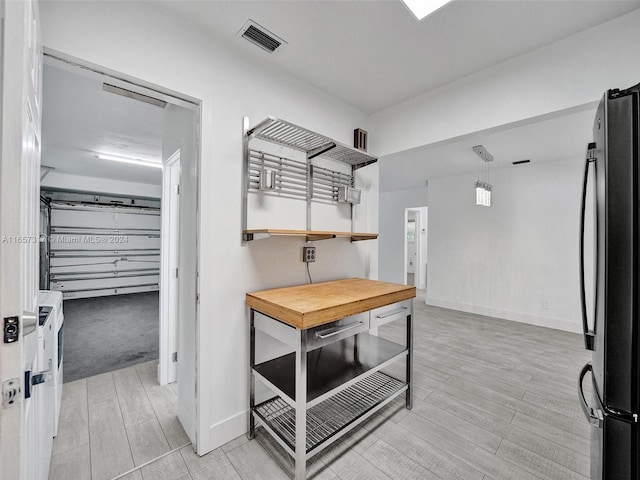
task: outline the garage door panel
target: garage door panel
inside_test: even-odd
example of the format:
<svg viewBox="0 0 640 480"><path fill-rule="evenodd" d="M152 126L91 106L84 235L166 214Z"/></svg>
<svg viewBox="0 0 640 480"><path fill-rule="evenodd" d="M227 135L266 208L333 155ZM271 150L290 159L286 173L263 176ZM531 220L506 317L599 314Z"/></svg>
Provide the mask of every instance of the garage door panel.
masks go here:
<svg viewBox="0 0 640 480"><path fill-rule="evenodd" d="M137 229L159 229L159 222L158 215L125 213L118 213L116 219L116 227L119 229L128 229L132 228Z"/></svg>
<svg viewBox="0 0 640 480"><path fill-rule="evenodd" d="M51 208L48 249L49 255L49 289L63 291L65 298L82 298L154 290L158 290L160 259L160 201L156 202L157 208L147 208L91 204L89 195L86 202L52 201Z"/></svg>
<svg viewBox="0 0 640 480"><path fill-rule="evenodd" d="M52 207L51 214L51 225L65 227L89 227L112 228L116 228L116 214L113 212L89 211L82 210L62 209Z"/></svg>
<svg viewBox="0 0 640 480"><path fill-rule="evenodd" d="M98 235L89 233L76 235L62 234L52 234L50 244L50 248L53 253L58 251L71 250L106 251L114 252L149 249L159 250L160 246L160 239L159 235Z"/></svg>
<svg viewBox="0 0 640 480"><path fill-rule="evenodd" d="M63 291L70 291L94 289L106 289L131 286L146 285L150 287L149 290L157 289L159 282L159 275L150 273L149 275L139 275L130 277L124 276L94 279L90 278L74 279L57 282L52 282L52 289Z"/></svg>
<svg viewBox="0 0 640 480"><path fill-rule="evenodd" d="M97 258L53 258L51 264L51 273L55 273L79 271L83 269L89 271L119 271L140 269L153 267L157 269L160 265L160 256L154 256L139 258L113 257Z"/></svg>

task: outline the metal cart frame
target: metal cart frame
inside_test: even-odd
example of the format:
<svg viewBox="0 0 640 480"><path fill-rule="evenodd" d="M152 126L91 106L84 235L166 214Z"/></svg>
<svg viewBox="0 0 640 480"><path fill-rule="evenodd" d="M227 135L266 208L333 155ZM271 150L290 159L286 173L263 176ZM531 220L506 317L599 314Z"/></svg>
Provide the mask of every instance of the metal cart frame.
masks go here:
<svg viewBox="0 0 640 480"><path fill-rule="evenodd" d="M411 299L386 306L381 313L376 309L308 329L296 328L250 308L250 405L248 438L255 438L256 419L274 439L295 459L295 480L306 479L306 461L338 439L404 392L406 408L412 409L413 304ZM256 365L256 329L292 347L295 352ZM401 319L406 319L406 345L401 345L367 333L370 328ZM406 362L406 376L403 381L380 371L385 367L404 358ZM255 400L256 377L277 395L257 406Z"/></svg>

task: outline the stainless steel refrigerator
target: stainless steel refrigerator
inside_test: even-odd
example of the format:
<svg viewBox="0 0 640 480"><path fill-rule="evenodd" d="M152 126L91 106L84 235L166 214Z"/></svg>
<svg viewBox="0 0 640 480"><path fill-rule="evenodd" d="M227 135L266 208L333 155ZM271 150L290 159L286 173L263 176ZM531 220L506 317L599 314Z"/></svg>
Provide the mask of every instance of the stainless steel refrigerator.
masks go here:
<svg viewBox="0 0 640 480"><path fill-rule="evenodd" d="M640 431L638 427L638 414L640 410L640 298L640 197L639 193L640 181L639 148L640 136L640 84L626 90L610 90L605 93L599 105L593 127L593 143L589 144L584 173L581 218L580 260L581 270L581 297L585 347L592 352L592 361L583 367L579 379L579 399L590 426L591 444L591 478L609 480L640 480L639 458L640 446ZM585 399L583 382L587 373L591 373L593 395ZM592 274L593 281L585 281L585 259L594 258L592 269L587 268ZM585 223L592 225L593 238L585 237ZM591 242L595 251L591 252Z"/></svg>

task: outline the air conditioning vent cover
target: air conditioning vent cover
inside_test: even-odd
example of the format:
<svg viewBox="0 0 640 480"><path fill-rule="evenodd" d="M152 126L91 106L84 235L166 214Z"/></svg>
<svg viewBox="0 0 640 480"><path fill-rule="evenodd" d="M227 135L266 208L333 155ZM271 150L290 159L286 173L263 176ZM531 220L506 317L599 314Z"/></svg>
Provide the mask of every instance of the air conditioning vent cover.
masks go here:
<svg viewBox="0 0 640 480"><path fill-rule="evenodd" d="M288 44L284 40L250 19L242 28L239 32L238 35L264 50L270 53L273 53L282 49L282 48Z"/></svg>

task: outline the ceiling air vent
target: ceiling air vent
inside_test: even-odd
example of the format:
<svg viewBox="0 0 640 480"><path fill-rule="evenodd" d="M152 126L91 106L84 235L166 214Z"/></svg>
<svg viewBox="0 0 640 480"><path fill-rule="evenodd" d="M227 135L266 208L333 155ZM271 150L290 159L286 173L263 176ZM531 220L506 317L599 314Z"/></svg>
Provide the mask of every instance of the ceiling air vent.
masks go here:
<svg viewBox="0 0 640 480"><path fill-rule="evenodd" d="M260 25L251 20L249 20L243 27L238 34L243 38L249 41L255 45L270 53L274 53L277 50L281 50L287 43L282 39Z"/></svg>

